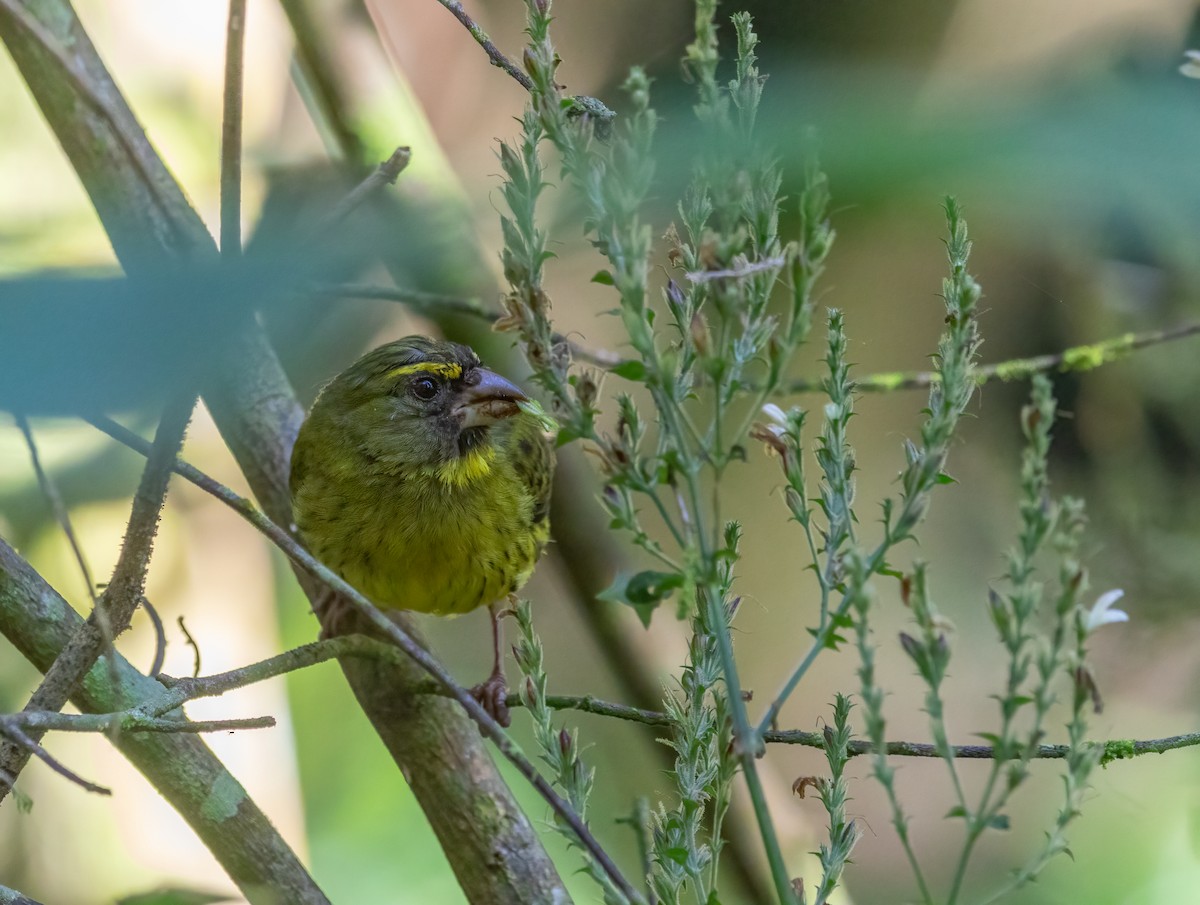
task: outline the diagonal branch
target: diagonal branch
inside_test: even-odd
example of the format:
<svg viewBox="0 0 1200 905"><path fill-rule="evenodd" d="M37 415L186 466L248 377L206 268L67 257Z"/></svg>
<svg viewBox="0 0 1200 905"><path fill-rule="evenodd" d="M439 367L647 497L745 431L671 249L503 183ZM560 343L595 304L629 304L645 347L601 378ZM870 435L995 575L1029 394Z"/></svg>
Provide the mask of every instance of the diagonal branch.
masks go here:
<svg viewBox="0 0 1200 905"><path fill-rule="evenodd" d="M52 665L24 709L28 711L58 711L67 703L79 683L107 648L109 654L108 663L112 663L112 639L128 628L144 590L146 574L174 460L181 446L195 399L188 395L186 402L172 401L166 408L135 495L125 541L111 581L86 622ZM0 787L0 802L6 796L31 756L39 751L24 739L18 744L12 738L0 748L0 767L7 779ZM30 735L36 744L42 733L35 730Z"/></svg>
<svg viewBox="0 0 1200 905"><path fill-rule="evenodd" d="M475 22L465 10L461 0L437 0L440 4L453 14L485 52L493 65L503 70L523 87L527 91L533 90L533 83L529 76L517 66L497 48L485 31Z"/></svg>
<svg viewBox="0 0 1200 905"><path fill-rule="evenodd" d="M0 14L0 34L91 199L121 263L131 276L184 260L211 265L218 257L213 238L149 143L66 0L40 0L35 15L44 27L42 39ZM505 905L571 899L536 834L499 774L476 729L454 704L407 691L424 673L412 664L362 664L350 661L342 665L365 711L407 778L470 901ZM249 317L222 353L224 365L204 389L205 402L259 501L278 523L291 521L287 480L290 449L303 414L261 326ZM245 872L239 854L271 841L271 828L244 824L232 829L243 834L269 833L267 841L200 834L238 883ZM159 782L177 784L163 791L180 809L201 807L186 794L198 781L183 768ZM82 96L86 92L107 98L111 116L101 116ZM83 77L81 91L61 58L65 46ZM324 588L302 575L304 590L315 599ZM122 751L146 737L140 734L121 738ZM184 813L193 825L204 826L205 813ZM311 899L283 892L283 901L307 902ZM289 12L305 4L288 0Z"/></svg>
<svg viewBox="0 0 1200 905"><path fill-rule="evenodd" d="M411 160L412 153L409 147L403 146L397 148L335 206L321 226L327 228L336 226L349 217L352 213L384 187L394 185Z"/></svg>
<svg viewBox="0 0 1200 905"><path fill-rule="evenodd" d="M73 527L68 510L55 484L42 466L38 449L28 419L22 414L16 413L15 420L28 448L39 487L50 505L55 518L64 532L80 570L85 586L94 606L97 602L96 587L83 551Z"/></svg>
<svg viewBox="0 0 1200 905"><path fill-rule="evenodd" d="M92 793L108 796L112 794L111 789L94 783L85 779L68 768L55 758L42 746L38 740L25 732L23 727L14 722L0 721L0 735L8 739L11 744L24 751L37 757L56 773L71 782ZM0 772L11 788L15 783L16 775L0 768Z"/></svg>
<svg viewBox="0 0 1200 905"><path fill-rule="evenodd" d="M631 903L642 903L642 897L623 875L576 811L560 796L512 741L501 727L469 692L456 683L444 666L437 660L401 626L387 617L356 589L313 557L290 535L249 502L193 466L177 460L174 470L200 488L232 508L283 552L297 565L355 608L361 617L403 651L465 710L481 732L530 783L564 822L613 883ZM145 456L153 451L146 441L107 418L88 418L89 422L110 436Z"/></svg>
<svg viewBox="0 0 1200 905"><path fill-rule="evenodd" d="M193 734L134 732L114 736L112 743L134 764L185 819L254 905L277 905L281 900L296 905L330 905L268 818L198 736ZM85 622L6 542L0 539L0 630L37 669L47 670ZM126 709L161 692L163 687L113 652L112 671L97 663L75 690L71 701L86 713L111 713Z"/></svg>

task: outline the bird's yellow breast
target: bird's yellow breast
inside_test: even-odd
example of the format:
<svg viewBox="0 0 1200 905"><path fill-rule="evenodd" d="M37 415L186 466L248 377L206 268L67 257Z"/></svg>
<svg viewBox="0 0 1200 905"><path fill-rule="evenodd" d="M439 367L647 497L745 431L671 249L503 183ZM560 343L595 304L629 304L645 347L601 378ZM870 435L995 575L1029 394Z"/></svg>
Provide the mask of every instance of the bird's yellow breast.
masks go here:
<svg viewBox="0 0 1200 905"><path fill-rule="evenodd" d="M443 463L429 467L427 472L449 488L463 489L489 476L492 471L492 465L496 457L495 449L490 446L474 450Z"/></svg>
<svg viewBox="0 0 1200 905"><path fill-rule="evenodd" d="M548 532L545 520L534 525L535 500L508 460L489 446L448 462L402 474L373 475L356 469L310 476L294 500L298 526L314 554L381 606L445 615L463 613L497 601L520 588L530 575Z"/></svg>

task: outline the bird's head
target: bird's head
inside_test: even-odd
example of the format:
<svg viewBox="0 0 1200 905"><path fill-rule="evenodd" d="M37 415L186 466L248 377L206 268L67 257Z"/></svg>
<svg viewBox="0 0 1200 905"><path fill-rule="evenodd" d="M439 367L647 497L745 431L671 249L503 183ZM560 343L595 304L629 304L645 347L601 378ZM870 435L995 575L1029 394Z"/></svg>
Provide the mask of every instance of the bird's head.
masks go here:
<svg viewBox="0 0 1200 905"><path fill-rule="evenodd" d="M324 388L309 418L329 422L347 440L382 466L434 469L448 483L460 483L491 460L491 430L520 412L518 404L528 398L516 385L482 366L476 352L461 344L412 336L382 346L365 355Z"/></svg>

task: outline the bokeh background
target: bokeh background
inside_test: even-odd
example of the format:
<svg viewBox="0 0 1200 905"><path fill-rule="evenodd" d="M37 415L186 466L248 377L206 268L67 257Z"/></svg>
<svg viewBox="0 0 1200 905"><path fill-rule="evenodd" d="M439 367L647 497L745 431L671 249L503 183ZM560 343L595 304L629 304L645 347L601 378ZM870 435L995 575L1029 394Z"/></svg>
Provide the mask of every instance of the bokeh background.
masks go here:
<svg viewBox="0 0 1200 905"><path fill-rule="evenodd" d="M821 302L845 309L859 371L925 368L941 323L942 193L963 201L975 241L973 268L985 288L983 359L994 362L1198 318L1200 87L1177 72L1196 29L1196 4L1182 0L928 0L906 3L741 2L757 16L767 88L762 132L779 150L795 197L804 152L816 143L831 181L837 238ZM1065 416L1056 433L1054 489L1087 497L1093 591L1123 587L1132 621L1095 636L1095 671L1107 702L1094 736L1156 738L1197 728L1200 471L1199 339L1150 348L1092 373L1055 378ZM496 138L512 136L524 97L434 0L334 2L311 5L345 95L336 110L376 160L401 143L415 148L389 218L368 237L402 284L495 302L498 240ZM195 718L275 714L278 729L213 737L210 743L301 852L334 902L458 903L464 900L422 815L331 664L189 707ZM111 800L88 795L34 762L21 779L34 809L0 808L0 882L55 905L91 905L166 885L237 894L183 822L100 737L55 735L49 747L72 767L116 790ZM939 491L918 554L933 563L933 597L956 625L949 705L950 732L961 743L992 727L1003 662L983 610L1016 524L1017 415L1025 387L989 384L977 398L949 466L958 483ZM233 513L179 481L171 489L148 591L168 626L167 672L188 673L193 658L175 622L183 616L210 673L244 664L315 637L316 623L283 562ZM1072 827L1073 853L1008 901L1023 903L1197 901L1200 884L1200 754L1183 751L1099 770L1084 816ZM218 213L218 155L225 4L162 0L80 1L79 14L156 146L215 232ZM247 31L244 230L267 254L344 190L328 161L338 146L328 118L315 117L288 21L277 3L252 0ZM99 277L115 273L115 258L80 186L7 56L0 55L0 278L59 269ZM662 117L660 173L650 218L661 235L687 169L689 98L676 64L690 36L691 5L680 0L558 1L556 28L567 90L612 100L629 64L650 68ZM729 480L727 509L747 525L737 637L745 685L767 700L805 648L816 602L797 528L786 521L774 465L755 449ZM33 422L44 459L68 501L93 571L102 581L114 565L140 462L79 422L45 416ZM434 326L383 301L308 302L270 310L269 320L302 398L373 343ZM632 834L617 823L637 794L671 794L651 730L570 715L597 770L594 826L622 859L632 857ZM600 653L561 557L548 559L530 585L555 691L622 699L627 689ZM20 434L0 413L0 531L79 609L87 592L36 484ZM559 324L588 345L620 348L609 290L588 281L600 264L580 233L571 201L552 190L544 213L557 242L549 286ZM920 424L921 394L864 397L851 435L860 459L859 515L867 533L902 463L901 443ZM911 885L880 794L858 762L852 811L867 829L846 880L854 902L905 902ZM1013 831L986 838L970 881L977 899L1034 850L1059 804L1058 766L1044 762L1012 807ZM796 872L810 876L824 820L818 803L790 795L792 779L822 769L818 752L773 747L764 762L774 812ZM952 802L943 768L904 762L898 781L933 882L942 889L960 826L941 818ZM881 668L889 688L890 737L924 740L921 690L894 638L905 617L892 589L882 584ZM683 661L683 631L663 612L645 633L630 612L616 614L629 657L656 683ZM819 728L835 690L856 688L852 652L828 656L789 703L780 725ZM480 615L426 625L438 649L465 683L486 669L487 621ZM185 446L186 457L238 490L245 484L202 408ZM514 0L478 0L469 5L496 42L519 58L522 5ZM0 711L21 708L38 675L0 639ZM390 277L376 262L335 256L339 276L377 283ZM561 491L586 508L596 486L577 458ZM150 664L154 635L140 622L120 646L135 663ZM136 427L151 424L152 387L114 412ZM638 560L626 550L595 565L610 571ZM574 872L574 856L552 840L564 876ZM546 807L521 789L531 816L545 819ZM797 374L817 374L818 343ZM593 898L584 878L571 878L582 902ZM728 901L754 901L734 883Z"/></svg>

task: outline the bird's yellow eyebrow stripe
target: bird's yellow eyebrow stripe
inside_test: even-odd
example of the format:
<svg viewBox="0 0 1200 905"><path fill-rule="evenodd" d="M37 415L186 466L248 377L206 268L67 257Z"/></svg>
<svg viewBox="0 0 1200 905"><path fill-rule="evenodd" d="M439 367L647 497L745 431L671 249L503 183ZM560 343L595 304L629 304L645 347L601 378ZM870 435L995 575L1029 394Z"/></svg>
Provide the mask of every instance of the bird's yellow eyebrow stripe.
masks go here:
<svg viewBox="0 0 1200 905"><path fill-rule="evenodd" d="M421 362L400 367L387 372L386 377L393 378L418 373L428 373L451 380L459 379L462 375L462 369L460 365L448 363L430 362Z"/></svg>

